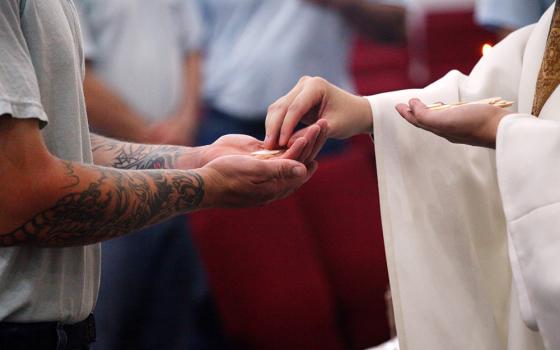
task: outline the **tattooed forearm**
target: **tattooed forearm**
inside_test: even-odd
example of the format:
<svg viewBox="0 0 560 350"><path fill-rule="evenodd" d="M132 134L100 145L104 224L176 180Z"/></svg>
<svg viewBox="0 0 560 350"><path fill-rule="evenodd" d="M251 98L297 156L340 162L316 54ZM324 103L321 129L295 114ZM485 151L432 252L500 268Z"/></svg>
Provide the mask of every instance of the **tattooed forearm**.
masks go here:
<svg viewBox="0 0 560 350"><path fill-rule="evenodd" d="M64 162L64 164L67 170L66 174L65 174L70 181L71 179L71 183L67 186L63 187L66 189L67 188L71 188L79 184L80 182L80 178L74 173L73 164L72 162Z"/></svg>
<svg viewBox="0 0 560 350"><path fill-rule="evenodd" d="M112 166L119 169L156 169L175 168L176 159L177 159L180 153L176 147L168 146L160 146L156 147L152 146L128 144L129 145L124 145L114 150L115 156Z"/></svg>
<svg viewBox="0 0 560 350"><path fill-rule="evenodd" d="M92 150L97 159L103 159L102 165L109 166L120 169L173 169L177 167L177 159L186 152L187 148L175 146L146 145L122 142L95 135L92 135Z"/></svg>
<svg viewBox="0 0 560 350"><path fill-rule="evenodd" d="M91 244L119 236L158 222L178 214L194 210L198 208L204 196L205 190L203 178L195 172L179 171L122 171L99 167L89 167L65 161L68 180L72 185L65 188L65 193L49 208L37 214L12 232L0 234L0 246L30 245L45 246L67 246Z"/></svg>

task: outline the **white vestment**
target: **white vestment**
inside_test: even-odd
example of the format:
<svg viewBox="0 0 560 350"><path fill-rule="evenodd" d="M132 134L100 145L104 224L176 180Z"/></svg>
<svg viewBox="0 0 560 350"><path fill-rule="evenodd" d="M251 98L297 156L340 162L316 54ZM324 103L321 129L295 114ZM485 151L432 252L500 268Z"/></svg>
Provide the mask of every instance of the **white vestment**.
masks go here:
<svg viewBox="0 0 560 350"><path fill-rule="evenodd" d="M541 65L552 16L552 7L537 24L515 32L484 56L468 77L454 71L425 89L400 91L370 97L374 118L374 131L384 235L398 334L403 350L451 349L456 350L502 350L560 349L560 90L556 90L543 109L539 119L530 116L538 75ZM447 103L477 100L495 96L515 101L518 114L504 118L498 132L497 151L462 145L454 145L439 137L410 125L394 111L396 104L417 96L428 103L443 101Z"/></svg>

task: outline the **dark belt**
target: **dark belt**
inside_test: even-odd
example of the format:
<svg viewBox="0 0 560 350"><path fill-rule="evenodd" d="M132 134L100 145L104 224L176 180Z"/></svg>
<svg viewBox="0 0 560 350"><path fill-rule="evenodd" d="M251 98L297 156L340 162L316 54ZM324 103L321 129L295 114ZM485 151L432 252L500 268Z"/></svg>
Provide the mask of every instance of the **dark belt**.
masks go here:
<svg viewBox="0 0 560 350"><path fill-rule="evenodd" d="M25 350L29 349L38 350L75 350L88 349L89 344L94 343L96 336L94 316L90 315L85 320L75 324L64 325L58 322L20 323L0 322L0 349L12 350Z"/></svg>

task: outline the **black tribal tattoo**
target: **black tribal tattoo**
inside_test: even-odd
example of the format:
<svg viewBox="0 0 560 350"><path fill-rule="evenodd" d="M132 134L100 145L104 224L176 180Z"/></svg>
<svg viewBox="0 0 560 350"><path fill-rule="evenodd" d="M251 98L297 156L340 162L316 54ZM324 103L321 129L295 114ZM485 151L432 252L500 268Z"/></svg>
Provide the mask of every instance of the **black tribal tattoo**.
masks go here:
<svg viewBox="0 0 560 350"><path fill-rule="evenodd" d="M134 169L138 170L151 169L171 169L176 167L176 162L178 158L184 151L183 147L172 146L148 145L121 142L97 136L92 136L92 140L93 152L101 152L112 155L111 167L121 169Z"/></svg>
<svg viewBox="0 0 560 350"><path fill-rule="evenodd" d="M198 173L183 171L121 171L108 168L80 166L84 170L88 170L97 176L86 185L76 171L77 165L68 161L64 163L71 185L65 188L71 190L48 209L43 211L12 232L0 235L0 246L28 245L49 246L68 246L95 243L131 232L175 215L198 208L205 193L204 180Z"/></svg>

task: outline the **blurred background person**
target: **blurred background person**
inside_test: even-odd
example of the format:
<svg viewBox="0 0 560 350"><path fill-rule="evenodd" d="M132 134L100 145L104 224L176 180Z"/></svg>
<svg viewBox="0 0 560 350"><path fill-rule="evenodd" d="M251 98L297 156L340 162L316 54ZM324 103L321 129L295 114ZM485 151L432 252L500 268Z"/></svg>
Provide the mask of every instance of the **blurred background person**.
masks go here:
<svg viewBox="0 0 560 350"><path fill-rule="evenodd" d="M187 145L191 145L196 132L200 105L200 79L202 26L197 4L190 0L155 1L151 0L78 0L87 66L84 87L90 126L98 133L131 141ZM101 289L96 309L97 327L100 341L94 347L99 350L148 349L207 349L219 347L220 338L218 325L214 327L214 311L201 264L191 241L186 217L182 216L132 235L103 244Z"/></svg>
<svg viewBox="0 0 560 350"><path fill-rule="evenodd" d="M477 0L476 9L476 17L478 22L482 25L492 30L497 32L499 39L502 39L515 30L538 21L542 15L555 0Z"/></svg>
<svg viewBox="0 0 560 350"><path fill-rule="evenodd" d="M239 132L263 139L264 135L264 121L268 106L279 96L286 92L304 75L319 76L334 80L344 87L354 91L350 68L350 57L352 45L352 30L357 30L384 41L402 41L404 37L404 11L399 0L373 1L369 0L288 0L284 1L238 0L199 0L202 6L207 30L206 50L204 66L204 97L206 109L198 140L199 145L215 139L226 133Z"/></svg>

